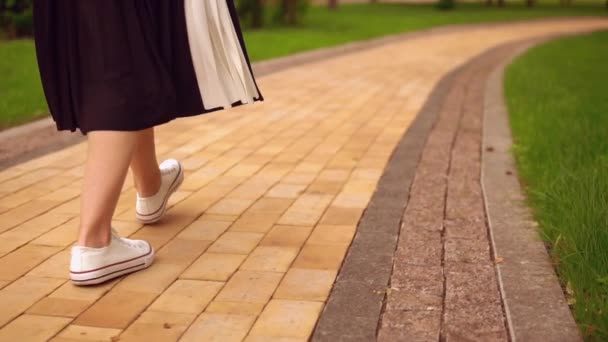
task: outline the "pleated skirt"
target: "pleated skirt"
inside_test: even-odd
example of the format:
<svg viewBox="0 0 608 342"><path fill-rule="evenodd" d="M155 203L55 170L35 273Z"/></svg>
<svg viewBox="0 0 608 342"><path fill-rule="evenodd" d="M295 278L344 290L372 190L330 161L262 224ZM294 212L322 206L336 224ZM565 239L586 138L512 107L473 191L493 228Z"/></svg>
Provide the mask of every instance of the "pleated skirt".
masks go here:
<svg viewBox="0 0 608 342"><path fill-rule="evenodd" d="M49 108L58 130L80 131L84 134L94 130L135 131L156 126L180 117L192 116L262 100L262 96L253 76L233 0L34 0L35 41L40 73Z"/></svg>

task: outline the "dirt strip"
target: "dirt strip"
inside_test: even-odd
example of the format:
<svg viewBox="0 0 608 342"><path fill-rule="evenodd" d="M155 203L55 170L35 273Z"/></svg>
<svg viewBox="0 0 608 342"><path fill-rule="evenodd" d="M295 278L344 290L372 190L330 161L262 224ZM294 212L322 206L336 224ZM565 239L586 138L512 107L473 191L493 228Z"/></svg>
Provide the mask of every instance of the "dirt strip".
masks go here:
<svg viewBox="0 0 608 342"><path fill-rule="evenodd" d="M528 42L518 42L497 47L472 60L441 81L398 146L359 225L358 230L313 337L315 341L457 341L465 340L508 341L510 337L495 265L503 261L494 255L488 230L481 179L482 134L486 83L492 71ZM543 317L547 326L561 324L562 320L553 320L551 313ZM535 325L534 317L527 316L528 324Z"/></svg>

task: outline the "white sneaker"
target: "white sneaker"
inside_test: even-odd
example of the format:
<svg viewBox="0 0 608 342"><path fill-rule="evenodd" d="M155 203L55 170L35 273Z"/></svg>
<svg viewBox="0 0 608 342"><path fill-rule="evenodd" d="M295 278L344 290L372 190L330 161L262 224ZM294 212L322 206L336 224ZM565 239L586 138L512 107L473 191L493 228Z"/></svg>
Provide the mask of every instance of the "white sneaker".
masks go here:
<svg viewBox="0 0 608 342"><path fill-rule="evenodd" d="M141 197L137 193L136 214L137 220L144 224L149 224L157 222L164 216L169 198L179 187L182 183L184 179L184 174L182 166L177 160L170 159L160 163L161 179L161 185L159 191L154 195L150 197Z"/></svg>
<svg viewBox="0 0 608 342"><path fill-rule="evenodd" d="M140 240L132 240L119 237L115 231L112 231L112 238L109 246L102 248L93 248L76 246L72 247L71 255L70 278L75 285L92 285L99 284L118 277L147 268L152 264L154 257L154 250L148 242Z"/></svg>

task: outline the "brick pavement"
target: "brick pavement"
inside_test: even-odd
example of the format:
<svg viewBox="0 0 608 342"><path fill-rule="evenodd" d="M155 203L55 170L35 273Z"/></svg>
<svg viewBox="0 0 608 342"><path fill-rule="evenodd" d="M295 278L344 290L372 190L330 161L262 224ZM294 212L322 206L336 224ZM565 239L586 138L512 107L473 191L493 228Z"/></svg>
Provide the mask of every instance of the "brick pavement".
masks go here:
<svg viewBox="0 0 608 342"><path fill-rule="evenodd" d="M124 187L113 226L123 235L150 240L159 252L155 265L146 271L93 288L76 288L67 281L68 248L74 242L86 145L80 144L0 171L0 340L146 340L288 341L307 340L311 335L354 235L359 220L368 205L391 154L437 82L451 70L494 45L547 34L608 28L606 20L574 20L512 24L468 30L465 36L457 30L415 38L279 72L259 79L268 102L220 113L175 121L158 129L158 149L160 156L182 159L187 172L183 188L173 197L168 215L160 224L143 227L134 221L134 190L130 179ZM465 111L454 146L457 151L450 167L446 213L450 223L466 217L471 206L479 205L475 184L471 160L478 143L470 131L480 124ZM457 300L475 293L460 290L492 283L490 265L459 263L464 258L475 258L483 252L475 243L479 230L453 231L448 225L445 238L446 254L454 263L447 267L448 295ZM455 308L445 319L458 329L466 312ZM468 287L462 276L472 269L482 275ZM427 217L430 221L443 219L443 215ZM437 235L420 236L437 242ZM493 298L487 302L500 306Z"/></svg>

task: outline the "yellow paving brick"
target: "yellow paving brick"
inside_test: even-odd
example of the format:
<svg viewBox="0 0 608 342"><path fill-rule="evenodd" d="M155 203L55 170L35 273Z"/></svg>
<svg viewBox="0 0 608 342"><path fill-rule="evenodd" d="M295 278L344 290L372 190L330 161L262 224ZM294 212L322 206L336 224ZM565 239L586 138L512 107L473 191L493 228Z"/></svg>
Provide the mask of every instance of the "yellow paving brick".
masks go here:
<svg viewBox="0 0 608 342"><path fill-rule="evenodd" d="M345 208L334 206L330 206L325 213L321 219L319 223L323 225L357 225L360 219L364 209L356 208Z"/></svg>
<svg viewBox="0 0 608 342"><path fill-rule="evenodd" d="M207 248L211 243L211 241L178 239L172 240L157 252L155 260L156 263L166 263L187 266L199 257Z"/></svg>
<svg viewBox="0 0 608 342"><path fill-rule="evenodd" d="M269 231L279 218L281 214L267 213L245 213L231 226L230 231L245 232L250 232L265 233Z"/></svg>
<svg viewBox="0 0 608 342"><path fill-rule="evenodd" d="M293 172L285 176L281 181L282 183L300 185L308 185L313 182L317 175L317 172Z"/></svg>
<svg viewBox="0 0 608 342"><path fill-rule="evenodd" d="M264 238L259 245L268 246L298 247L301 247L309 236L312 230L312 227L296 226L286 226L276 225L272 229Z"/></svg>
<svg viewBox="0 0 608 342"><path fill-rule="evenodd" d="M276 198L269 198L265 197L260 199L253 204L248 210L246 214L282 214L292 205L293 201L292 199Z"/></svg>
<svg viewBox="0 0 608 342"><path fill-rule="evenodd" d="M259 336L253 336L249 335L244 341L245 342L307 342L310 340L307 338L301 338L285 337L281 337ZM58 341L61 342L63 341Z"/></svg>
<svg viewBox="0 0 608 342"><path fill-rule="evenodd" d="M87 309L92 303L88 301L46 297L35 304L27 311L30 314L65 317L75 318Z"/></svg>
<svg viewBox="0 0 608 342"><path fill-rule="evenodd" d="M252 251L262 238L263 234L259 233L239 232L227 232L218 239L208 250L209 252L216 253L243 254L248 254Z"/></svg>
<svg viewBox="0 0 608 342"><path fill-rule="evenodd" d="M252 252L241 266L240 269L244 270L257 271L286 272L293 261L299 252L299 248L291 247L265 246L259 246L252 251Z"/></svg>
<svg viewBox="0 0 608 342"><path fill-rule="evenodd" d="M317 180L310 185L307 190L309 193L320 194L335 195L339 193L343 187L343 182Z"/></svg>
<svg viewBox="0 0 608 342"><path fill-rule="evenodd" d="M15 208L0 214L0 233L3 232L38 216L52 208L57 207L60 203L56 201L50 201L34 200Z"/></svg>
<svg viewBox="0 0 608 342"><path fill-rule="evenodd" d="M325 301L328 297L337 275L337 270L327 270L305 269L291 268L287 273L283 279L273 297L275 299L301 300L306 301Z"/></svg>
<svg viewBox="0 0 608 342"><path fill-rule="evenodd" d="M139 292L143 292L155 295L159 295L175 281L186 266L182 265L156 263L147 269L133 274L131 274L116 285L115 290L120 291L125 291L134 290Z"/></svg>
<svg viewBox="0 0 608 342"><path fill-rule="evenodd" d="M314 194L303 194L294 203L281 218L278 222L278 224L285 225L293 225L310 226L315 225L329 204L332 199L332 195Z"/></svg>
<svg viewBox="0 0 608 342"><path fill-rule="evenodd" d="M298 197L299 195L303 193L306 188L306 185L288 184L280 183L273 187L265 196L272 198L283 198L294 199Z"/></svg>
<svg viewBox="0 0 608 342"><path fill-rule="evenodd" d="M131 236L133 234L143 227L141 223L129 221L113 220L112 223L112 228L116 230L120 236L125 237Z"/></svg>
<svg viewBox="0 0 608 342"><path fill-rule="evenodd" d="M180 277L184 279L194 279L220 281L227 281L247 257L245 255L233 254L227 254L205 253L190 266Z"/></svg>
<svg viewBox="0 0 608 342"><path fill-rule="evenodd" d="M58 338L70 339L84 341L112 341L113 337L115 339L121 334L122 330L118 329L103 328L84 326L74 325L70 325L58 334Z"/></svg>
<svg viewBox="0 0 608 342"><path fill-rule="evenodd" d="M0 234L0 256L4 255L24 245L33 239L57 226L63 224L73 217L65 214L46 213L21 224L15 228Z"/></svg>
<svg viewBox="0 0 608 342"><path fill-rule="evenodd" d="M346 181L349 177L351 171L346 169L324 169L326 170L322 170L318 176L318 180L324 181L328 181L341 182Z"/></svg>
<svg viewBox="0 0 608 342"><path fill-rule="evenodd" d="M205 311L209 313L228 314L241 315L248 315L255 316L259 315L262 311L266 303L264 302L250 303L252 302L240 302L218 301L212 301L209 305Z"/></svg>
<svg viewBox="0 0 608 342"><path fill-rule="evenodd" d="M35 245L53 246L62 247L66 247L72 244L77 238L78 230L79 226L80 218L73 218L67 222L53 229L34 240L31 243Z"/></svg>
<svg viewBox="0 0 608 342"><path fill-rule="evenodd" d="M68 280L69 276L70 250L64 250L49 258L39 265L31 270L28 275L32 276L43 277L48 277Z"/></svg>
<svg viewBox="0 0 608 342"><path fill-rule="evenodd" d="M171 312L196 314L201 312L212 300L225 283L217 282L193 280L177 280L148 308L152 311Z"/></svg>
<svg viewBox="0 0 608 342"><path fill-rule="evenodd" d="M333 206L347 208L356 208L365 209L367 206L373 194L373 190L365 194L361 193L357 193L353 194L349 193L342 193L338 194L332 203Z"/></svg>
<svg viewBox="0 0 608 342"><path fill-rule="evenodd" d="M226 198L221 200L206 211L206 212L210 214L225 215L239 215L243 213L254 201L253 199L240 199Z"/></svg>
<svg viewBox="0 0 608 342"><path fill-rule="evenodd" d="M26 187L30 185L43 180L51 177L61 172L62 171L58 169L48 168L43 168L29 172L22 175L0 183L0 191L13 192Z"/></svg>
<svg viewBox="0 0 608 342"><path fill-rule="evenodd" d="M92 303L94 302L107 292L115 285L117 281L113 281L91 287L85 287L73 285L71 282L67 282L48 295L49 298L66 299L80 301L86 301Z"/></svg>
<svg viewBox="0 0 608 342"><path fill-rule="evenodd" d="M244 339L255 320L255 317L244 315L215 314L209 313L203 313L192 325L183 336L181 341L198 341L239 342Z"/></svg>
<svg viewBox="0 0 608 342"><path fill-rule="evenodd" d="M71 214L75 216L76 215L80 214L80 207L81 203L80 198L76 198L71 200L70 200L54 207L52 210L53 213L62 214Z"/></svg>
<svg viewBox="0 0 608 342"><path fill-rule="evenodd" d="M13 281L25 274L38 265L56 253L60 251L59 247L53 247L27 245L1 258L0 259L0 280Z"/></svg>
<svg viewBox="0 0 608 342"><path fill-rule="evenodd" d="M197 220L206 221L215 221L230 222L234 222L237 218L238 220L238 216L232 215L218 215L208 214L204 214Z"/></svg>
<svg viewBox="0 0 608 342"><path fill-rule="evenodd" d="M39 187L30 186L15 192L7 192L8 195L0 198L0 207L7 209L5 210L11 209L38 198L39 197L48 193L48 191Z"/></svg>
<svg viewBox="0 0 608 342"><path fill-rule="evenodd" d="M147 293L134 289L132 290L112 290L93 305L77 318L74 322L76 325L80 325L106 328L125 329L144 309L150 305L157 295L153 293Z"/></svg>
<svg viewBox="0 0 608 342"><path fill-rule="evenodd" d="M196 318L196 314L190 314L170 312L162 312L146 311L130 326L124 332L120 337L119 341L140 341L144 342L155 341L177 341L187 328Z"/></svg>
<svg viewBox="0 0 608 342"><path fill-rule="evenodd" d="M332 245L324 245L306 244L294 262L293 267L297 268L314 269L335 270L339 270L349 245L347 244L340 245L336 244Z"/></svg>
<svg viewBox="0 0 608 342"><path fill-rule="evenodd" d="M218 239L220 235L224 233L232 223L231 221L198 220L196 220L182 231L177 237L183 239L201 240L210 241L214 241Z"/></svg>
<svg viewBox="0 0 608 342"><path fill-rule="evenodd" d="M0 281L0 289L4 288L6 286L11 282L7 281Z"/></svg>
<svg viewBox="0 0 608 342"><path fill-rule="evenodd" d="M0 303L3 303L0 307L0 327L1 327L19 315L32 305L61 285L64 281L59 279L28 277L23 277L0 290Z"/></svg>
<svg viewBox="0 0 608 342"><path fill-rule="evenodd" d="M62 329L70 323L71 319L67 318L32 315L22 315L0 330L0 341L44 341L49 339L58 333Z"/></svg>
<svg viewBox="0 0 608 342"><path fill-rule="evenodd" d="M220 292L216 298L215 301L240 302L265 303L268 301L278 285L283 275L282 273L270 272L248 271L237 271Z"/></svg>
<svg viewBox="0 0 608 342"><path fill-rule="evenodd" d="M279 300L272 300L264 310L250 332L251 336L287 337L302 338L308 338L311 334L324 304L317 302L295 301Z"/></svg>
<svg viewBox="0 0 608 342"><path fill-rule="evenodd" d="M308 241L307 242L311 244L348 244L351 242L356 231L356 226L342 226L322 225L318 225L313 231Z"/></svg>

